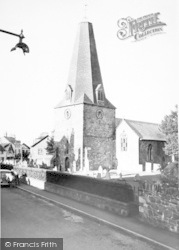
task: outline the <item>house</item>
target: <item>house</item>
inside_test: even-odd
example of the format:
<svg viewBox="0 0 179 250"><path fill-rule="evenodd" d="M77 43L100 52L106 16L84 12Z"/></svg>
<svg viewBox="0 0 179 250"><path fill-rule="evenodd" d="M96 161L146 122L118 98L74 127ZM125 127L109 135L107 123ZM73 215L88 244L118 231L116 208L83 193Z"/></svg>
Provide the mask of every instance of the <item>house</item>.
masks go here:
<svg viewBox="0 0 179 250"><path fill-rule="evenodd" d="M5 150L3 155L2 160L4 163L10 164L14 164L15 154L15 150L14 146L10 143L8 144L1 144L1 145L4 149Z"/></svg>
<svg viewBox="0 0 179 250"><path fill-rule="evenodd" d="M2 145L0 143L0 164L2 161L3 163L6 158L6 151Z"/></svg>
<svg viewBox="0 0 179 250"><path fill-rule="evenodd" d="M32 160L38 165L42 165L43 163L47 165L48 166L50 166L50 162L51 162L52 155L49 155L46 149L47 147L47 142L49 138L49 135L41 135L40 137L36 138L35 143L31 146L30 151L30 160Z"/></svg>
<svg viewBox="0 0 179 250"><path fill-rule="evenodd" d="M24 143L23 143L21 147L23 153L29 154L30 152L30 147Z"/></svg>
<svg viewBox="0 0 179 250"><path fill-rule="evenodd" d="M5 136L5 137L9 142L10 144L11 142L11 146L12 144L15 152L15 156L19 155L20 157L21 153L21 141L20 140L16 140L16 138L14 137Z"/></svg>
<svg viewBox="0 0 179 250"><path fill-rule="evenodd" d="M6 137L4 136L0 138L0 141L1 149L3 148L4 149L3 154L1 150L1 156L0 158L1 162L7 163L10 164L14 164L15 152L15 145Z"/></svg>
<svg viewBox="0 0 179 250"><path fill-rule="evenodd" d="M21 142L20 140L16 140L15 136L2 136L4 137L0 137L0 144L2 148L3 146L4 151L3 156L1 152L0 155L1 153L0 159L1 161L8 162L12 164L15 164L15 161L20 161L18 160L22 159L22 152L30 152L30 148L25 144L21 144Z"/></svg>
<svg viewBox="0 0 179 250"><path fill-rule="evenodd" d="M116 155L118 163L118 168L117 166L118 171L124 175L127 174L148 174L157 173L159 168L165 166L168 160L168 156L166 156L163 149L166 141L165 137L160 130L158 124L150 123L146 122L136 121L125 119L116 119Z"/></svg>

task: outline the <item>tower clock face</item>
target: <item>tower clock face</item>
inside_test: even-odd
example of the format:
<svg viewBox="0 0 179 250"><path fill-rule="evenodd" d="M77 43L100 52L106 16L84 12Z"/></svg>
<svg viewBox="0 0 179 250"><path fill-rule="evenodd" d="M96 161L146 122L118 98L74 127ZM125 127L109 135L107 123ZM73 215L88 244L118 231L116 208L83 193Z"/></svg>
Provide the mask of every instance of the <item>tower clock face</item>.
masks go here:
<svg viewBox="0 0 179 250"><path fill-rule="evenodd" d="M66 109L64 113L65 118L68 119L71 117L71 113L70 109Z"/></svg>
<svg viewBox="0 0 179 250"><path fill-rule="evenodd" d="M98 119L102 119L103 117L103 111L100 109L98 109L96 113L96 115Z"/></svg>

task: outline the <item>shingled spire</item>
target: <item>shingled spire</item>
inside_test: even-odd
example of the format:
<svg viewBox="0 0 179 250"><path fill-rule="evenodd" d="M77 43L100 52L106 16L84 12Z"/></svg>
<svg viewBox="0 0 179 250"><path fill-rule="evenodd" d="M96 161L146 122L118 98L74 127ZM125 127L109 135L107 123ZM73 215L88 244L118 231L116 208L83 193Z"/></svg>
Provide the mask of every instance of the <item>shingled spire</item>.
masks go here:
<svg viewBox="0 0 179 250"><path fill-rule="evenodd" d="M56 108L68 105L73 105L79 103L88 103L96 105L105 106L105 107L114 108L114 107L106 98L102 80L100 68L98 58L93 30L92 24L86 21L79 24L79 25L72 58L67 85L65 91L65 95L63 100L58 104Z"/></svg>

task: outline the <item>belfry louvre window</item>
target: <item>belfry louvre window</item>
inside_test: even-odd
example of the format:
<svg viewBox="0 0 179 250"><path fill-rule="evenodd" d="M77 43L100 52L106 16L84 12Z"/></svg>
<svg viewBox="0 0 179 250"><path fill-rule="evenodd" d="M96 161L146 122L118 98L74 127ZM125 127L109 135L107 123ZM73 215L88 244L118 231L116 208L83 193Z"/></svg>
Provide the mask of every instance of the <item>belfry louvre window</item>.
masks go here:
<svg viewBox="0 0 179 250"><path fill-rule="evenodd" d="M125 133L122 133L121 136L121 151L127 151L128 144L127 141L127 137Z"/></svg>
<svg viewBox="0 0 179 250"><path fill-rule="evenodd" d="M65 91L66 100L71 100L72 96L72 89L71 85L68 85Z"/></svg>
<svg viewBox="0 0 179 250"><path fill-rule="evenodd" d="M98 99L99 101L103 101L104 98L103 93L100 89L98 92Z"/></svg>
<svg viewBox="0 0 179 250"><path fill-rule="evenodd" d="M101 84L98 84L97 88L96 89L96 97L97 101L101 103L101 105L104 101L104 93L103 88Z"/></svg>

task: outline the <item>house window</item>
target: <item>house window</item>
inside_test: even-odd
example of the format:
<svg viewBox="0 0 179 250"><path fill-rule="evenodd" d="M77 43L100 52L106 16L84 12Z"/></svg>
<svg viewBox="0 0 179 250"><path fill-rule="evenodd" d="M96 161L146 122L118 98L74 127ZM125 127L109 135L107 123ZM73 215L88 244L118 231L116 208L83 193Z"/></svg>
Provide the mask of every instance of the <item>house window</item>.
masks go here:
<svg viewBox="0 0 179 250"><path fill-rule="evenodd" d="M38 155L42 155L43 154L43 150L42 149L38 149Z"/></svg>
<svg viewBox="0 0 179 250"><path fill-rule="evenodd" d="M152 145L150 144L149 143L148 148L147 155L148 161L152 161Z"/></svg>
<svg viewBox="0 0 179 250"><path fill-rule="evenodd" d="M121 135L121 151L127 151L127 145L128 147L127 141L127 137L125 133L123 132Z"/></svg>

